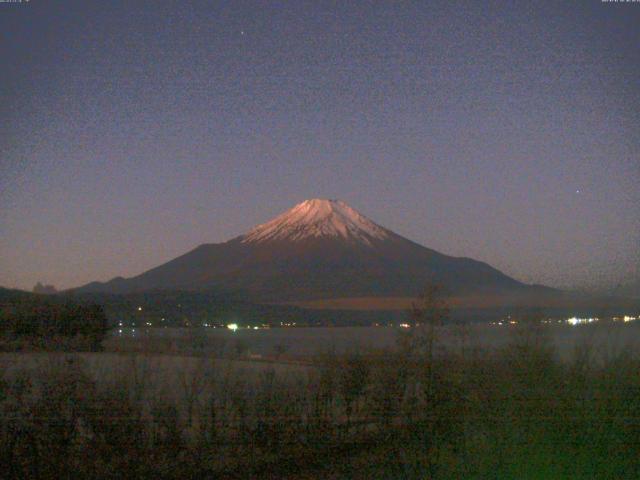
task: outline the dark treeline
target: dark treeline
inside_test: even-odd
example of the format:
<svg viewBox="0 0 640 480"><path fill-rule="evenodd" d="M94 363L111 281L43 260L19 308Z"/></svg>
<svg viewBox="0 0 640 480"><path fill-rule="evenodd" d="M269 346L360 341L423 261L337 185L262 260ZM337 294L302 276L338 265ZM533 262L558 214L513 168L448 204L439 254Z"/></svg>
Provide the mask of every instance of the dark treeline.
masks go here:
<svg viewBox="0 0 640 480"><path fill-rule="evenodd" d="M108 321L102 307L95 304L82 304L50 296L33 295L5 300L0 306L0 346L5 350L33 349L80 350L98 351L109 329Z"/></svg>
<svg viewBox="0 0 640 480"><path fill-rule="evenodd" d="M116 294L92 293L64 294L75 301L85 303L94 303L103 305L111 325L120 325L134 327L150 326L155 327L184 327L210 325L225 325L236 322L242 326L253 325L267 325L275 327L285 323L294 323L298 326L362 326L377 323L397 323L404 320L404 312L366 311L326 311L305 309L291 305L278 305L260 304L252 302L245 296L238 292L198 291L174 291L157 290L144 292Z"/></svg>
<svg viewBox="0 0 640 480"><path fill-rule="evenodd" d="M243 292L221 290L193 291L177 291L157 290L141 292L116 294L79 292L68 291L46 296L0 288L0 309L5 302L13 303L24 300L62 304L102 305L110 327L176 327L223 326L234 322L242 326L255 326L266 325L277 327L286 324L301 326L352 326L397 325L406 321L406 312L399 310L318 310L289 305L260 304L252 302ZM601 308L594 313L594 309L566 308L528 308L507 306L498 308L455 308L448 314L451 321L460 322L479 323L503 319L509 316L535 315L557 319L572 316L599 316L603 318L623 314L622 310Z"/></svg>

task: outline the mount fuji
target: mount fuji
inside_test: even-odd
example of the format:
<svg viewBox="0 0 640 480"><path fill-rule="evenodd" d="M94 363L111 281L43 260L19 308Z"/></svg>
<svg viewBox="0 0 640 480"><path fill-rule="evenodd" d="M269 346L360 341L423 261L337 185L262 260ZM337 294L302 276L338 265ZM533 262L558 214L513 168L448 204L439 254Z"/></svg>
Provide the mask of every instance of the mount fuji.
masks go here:
<svg viewBox="0 0 640 480"><path fill-rule="evenodd" d="M391 299L416 297L430 282L442 285L454 296L475 297L549 290L544 287L525 285L485 263L468 258L452 257L417 244L375 223L340 200L311 199L302 202L271 220L255 227L245 234L223 243L202 245L183 255L137 276L127 279L119 277L104 283L94 282L74 290L80 292L127 293L155 290L194 290L201 291L219 289L242 292L253 301L266 303L324 301L364 298Z"/></svg>

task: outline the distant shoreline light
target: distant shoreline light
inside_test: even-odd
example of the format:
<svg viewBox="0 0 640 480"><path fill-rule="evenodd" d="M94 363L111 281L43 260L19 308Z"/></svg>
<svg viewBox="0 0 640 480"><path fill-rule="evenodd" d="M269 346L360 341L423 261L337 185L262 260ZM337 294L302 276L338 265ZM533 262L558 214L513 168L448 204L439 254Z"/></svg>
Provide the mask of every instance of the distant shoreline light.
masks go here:
<svg viewBox="0 0 640 480"><path fill-rule="evenodd" d="M573 317L568 319L567 318L567 323L571 324L569 325L574 325L591 323L595 322L599 320L598 318L581 318Z"/></svg>
<svg viewBox="0 0 640 480"><path fill-rule="evenodd" d="M573 317L562 319L547 318L539 321L545 324L556 323L560 324L565 323L574 326L594 323L602 320L598 317ZM625 316L618 316L608 317L615 322L622 322L626 323L640 319L640 316L623 315ZM519 322L510 319L511 317L502 320L489 322L490 325L495 325L499 326L508 325L515 325Z"/></svg>

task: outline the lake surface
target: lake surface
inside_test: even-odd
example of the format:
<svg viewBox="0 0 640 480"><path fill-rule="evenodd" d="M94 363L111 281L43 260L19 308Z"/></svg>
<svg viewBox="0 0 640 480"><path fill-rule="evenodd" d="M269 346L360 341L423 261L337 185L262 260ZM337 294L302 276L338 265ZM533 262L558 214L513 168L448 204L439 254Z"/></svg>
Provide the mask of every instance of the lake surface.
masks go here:
<svg viewBox="0 0 640 480"><path fill-rule="evenodd" d="M168 342L179 340L181 344L191 342L206 347L214 344L232 348L236 345L242 345L248 353L253 355L272 356L277 350L284 350L286 356L304 356L327 351L343 352L394 347L400 328L396 327L290 327L254 330L242 329L234 331L224 328L156 328L140 329L122 328L120 333L115 329L113 341L119 339L128 343L161 340ZM640 351L640 321L625 323L581 325L550 325L545 328L550 340L562 357L570 356L578 346L590 344L597 355L610 356L625 350ZM438 332L443 346L452 349L466 347L485 349L499 348L511 342L518 331L515 326L505 325L472 324L463 329L457 326L442 327Z"/></svg>

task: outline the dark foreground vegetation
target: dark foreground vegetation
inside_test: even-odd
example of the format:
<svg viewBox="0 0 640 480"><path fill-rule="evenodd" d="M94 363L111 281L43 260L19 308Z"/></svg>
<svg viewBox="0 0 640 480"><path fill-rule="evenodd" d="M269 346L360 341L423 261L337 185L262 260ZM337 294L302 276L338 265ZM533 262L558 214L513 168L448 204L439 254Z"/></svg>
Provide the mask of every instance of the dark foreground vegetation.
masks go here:
<svg viewBox="0 0 640 480"><path fill-rule="evenodd" d="M535 324L514 329L509 346L488 352L472 349L461 326L459 345L444 351L432 324L426 323L407 330L394 350L317 356L312 367L289 371L265 366L261 370L233 368L229 362L205 357L192 358L191 367L177 370L175 378L152 375L152 357L129 355L129 368L117 370L104 363L100 372L90 360L106 359L108 354L5 354L0 389L0 470L3 478L357 478L370 479L480 478L519 479L535 478L640 479L640 359L635 351L604 357L584 344L568 363L558 361L542 327ZM438 312L430 316L437 324Z"/></svg>
<svg viewBox="0 0 640 480"><path fill-rule="evenodd" d="M0 351L41 350L76 351L99 351L102 343L109 330L109 325L103 307L97 304L77 303L67 299L26 294L28 295L14 295L9 298L0 298Z"/></svg>
<svg viewBox="0 0 640 480"><path fill-rule="evenodd" d="M190 350L191 357L139 354L109 354L33 353L42 350L99 351L108 326L102 308L68 302L22 299L2 307L0 329L5 350L29 352L0 354L0 477L9 479L110 478L247 478L449 479L453 478L640 479L640 354L630 351L596 351L589 342L579 345L570 357L559 358L545 325L531 320L507 331L511 341L499 347L484 350L468 338L469 329L460 324L456 343L441 341L439 327L448 320L448 308L438 300L438 289L430 289L409 318L412 328L400 330L395 348L309 356L301 365L250 363L239 349L225 360L225 350ZM176 368L162 370L159 357ZM112 360L123 359L119 369Z"/></svg>

